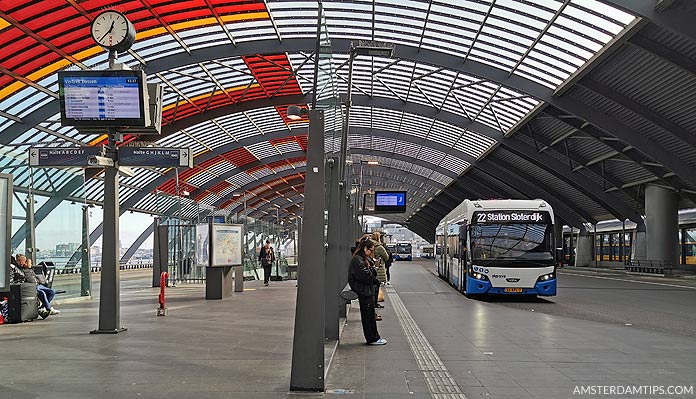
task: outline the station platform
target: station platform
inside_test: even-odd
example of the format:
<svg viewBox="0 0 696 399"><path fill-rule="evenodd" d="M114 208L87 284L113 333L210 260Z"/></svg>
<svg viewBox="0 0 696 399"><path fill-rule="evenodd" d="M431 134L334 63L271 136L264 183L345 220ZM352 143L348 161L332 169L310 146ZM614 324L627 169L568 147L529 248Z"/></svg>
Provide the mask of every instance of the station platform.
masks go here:
<svg viewBox="0 0 696 399"><path fill-rule="evenodd" d="M423 262L396 262L392 269L392 285L387 288L385 308L379 310L385 320L378 323L380 334L389 341L385 346L365 346L357 307L349 313L337 348L330 361L325 394L289 394L290 373L296 281L272 282L269 288L256 281L245 282L245 291L220 301L204 300L204 285L181 285L167 290L168 316L156 317L158 289L148 287L151 277L144 271L128 271L121 274L121 321L128 331L117 335L89 335L98 323L98 300L59 301L60 315L28 323L0 326L0 346L4 365L0 370L0 397L4 399L217 398L250 398L348 397L377 399L404 398L578 398L572 393L577 386L618 384L625 385L692 385L696 379L696 337L632 328L619 324L535 312L543 303L524 304L523 308L511 308L495 303L467 299L431 273L431 264ZM680 293L692 299L696 290Z"/></svg>

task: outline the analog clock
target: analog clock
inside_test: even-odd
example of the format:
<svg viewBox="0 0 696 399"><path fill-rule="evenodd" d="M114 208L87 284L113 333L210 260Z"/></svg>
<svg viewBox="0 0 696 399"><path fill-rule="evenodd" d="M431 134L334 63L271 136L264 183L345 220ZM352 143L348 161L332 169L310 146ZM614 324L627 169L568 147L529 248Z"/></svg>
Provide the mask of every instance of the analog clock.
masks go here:
<svg viewBox="0 0 696 399"><path fill-rule="evenodd" d="M127 19L125 15L117 11L109 10L101 13L93 19L91 26L91 34L96 43L108 50L113 50L119 52L123 52L129 49L135 40L135 29L131 22Z"/></svg>

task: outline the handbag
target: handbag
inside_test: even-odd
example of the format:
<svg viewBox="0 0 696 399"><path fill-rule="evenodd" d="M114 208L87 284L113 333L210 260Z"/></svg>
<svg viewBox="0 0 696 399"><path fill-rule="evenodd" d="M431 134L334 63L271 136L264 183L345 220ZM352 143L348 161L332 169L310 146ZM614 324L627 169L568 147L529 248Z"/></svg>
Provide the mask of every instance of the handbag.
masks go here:
<svg viewBox="0 0 696 399"><path fill-rule="evenodd" d="M383 302L385 300L383 288L380 285L379 289L378 298L378 302Z"/></svg>

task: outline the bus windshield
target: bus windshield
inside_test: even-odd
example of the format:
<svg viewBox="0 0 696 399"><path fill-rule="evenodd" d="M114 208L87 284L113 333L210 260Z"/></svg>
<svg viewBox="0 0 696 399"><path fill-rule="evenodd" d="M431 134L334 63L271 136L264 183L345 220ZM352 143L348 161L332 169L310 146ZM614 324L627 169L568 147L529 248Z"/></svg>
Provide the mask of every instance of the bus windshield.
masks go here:
<svg viewBox="0 0 696 399"><path fill-rule="evenodd" d="M399 254L411 254L412 250L412 244L408 243L398 243L396 247L396 253Z"/></svg>
<svg viewBox="0 0 696 399"><path fill-rule="evenodd" d="M553 229L552 225L523 223L524 224L475 224L470 226L472 260L486 265L512 267L526 267L547 266L553 264Z"/></svg>

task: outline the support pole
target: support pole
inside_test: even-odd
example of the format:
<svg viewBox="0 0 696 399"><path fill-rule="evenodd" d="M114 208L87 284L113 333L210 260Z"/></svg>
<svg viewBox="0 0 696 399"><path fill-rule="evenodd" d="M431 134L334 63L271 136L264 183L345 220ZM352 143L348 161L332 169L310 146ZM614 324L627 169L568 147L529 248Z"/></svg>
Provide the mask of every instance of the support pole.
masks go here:
<svg viewBox="0 0 696 399"><path fill-rule="evenodd" d="M92 334L116 334L127 330L121 326L120 317L120 288L119 251L119 177L117 167L117 150L116 145L118 136L115 127L108 127L107 157L114 159L114 165L105 167L104 182L103 225L102 254L102 267L100 285L99 320L98 329L91 331ZM116 52L112 50L109 54L109 69L115 69L116 57Z"/></svg>
<svg viewBox="0 0 696 399"><path fill-rule="evenodd" d="M316 244L323 246L325 242L324 229L324 157L324 113L320 110L309 111L310 125L307 152L307 165L306 170L304 214L302 238L300 245L301 251L300 265L298 269L298 279L291 373L290 391L300 391L322 392L324 388L324 345L325 251Z"/></svg>
<svg viewBox="0 0 696 399"><path fill-rule="evenodd" d="M85 205L82 208L82 242L81 249L82 253L81 258L81 296L90 296L92 291L91 268L91 258L89 232L89 206Z"/></svg>
<svg viewBox="0 0 696 399"><path fill-rule="evenodd" d="M342 199L339 195L338 168L339 159L331 157L328 161L327 176L329 181L327 183L328 190L327 194L328 222L328 237L327 262L325 268L325 338L331 340L338 340L339 336L339 295L342 287L339 287L339 268L348 263L348 260L341 257L341 238L340 211Z"/></svg>
<svg viewBox="0 0 696 399"><path fill-rule="evenodd" d="M30 192L26 198L26 236L25 251L26 257L32 261L32 265L36 265L35 231L34 208L34 197L30 190Z"/></svg>
<svg viewBox="0 0 696 399"><path fill-rule="evenodd" d="M94 334L115 334L127 330L120 324L120 295L119 242L119 178L116 164L105 167L104 184L103 224L104 228L102 250L102 266L100 286L99 321L98 329L90 332ZM116 129L110 127L107 150L109 158L116 159Z"/></svg>

